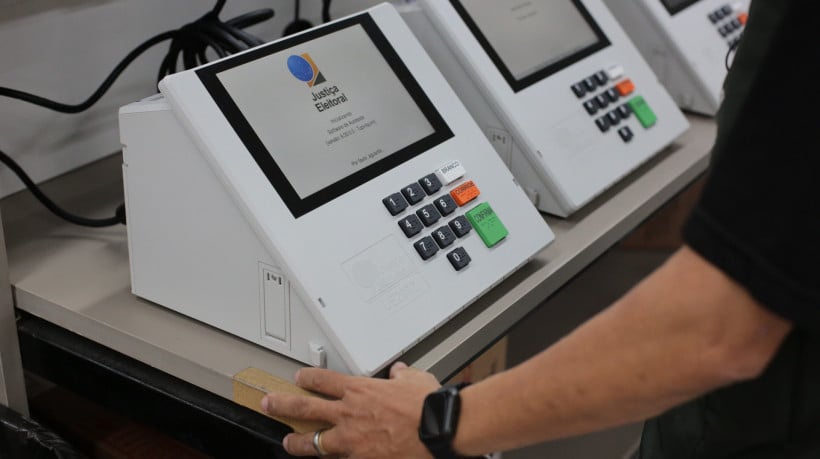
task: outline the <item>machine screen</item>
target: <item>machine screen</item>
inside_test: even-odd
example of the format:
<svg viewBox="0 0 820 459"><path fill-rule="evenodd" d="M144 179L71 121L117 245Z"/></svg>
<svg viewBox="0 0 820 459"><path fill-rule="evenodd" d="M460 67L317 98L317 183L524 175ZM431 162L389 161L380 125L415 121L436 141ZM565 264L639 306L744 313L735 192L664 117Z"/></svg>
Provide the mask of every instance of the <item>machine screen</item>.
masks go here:
<svg viewBox="0 0 820 459"><path fill-rule="evenodd" d="M700 0L661 0L661 1L668 11L671 16L698 2Z"/></svg>
<svg viewBox="0 0 820 459"><path fill-rule="evenodd" d="M609 45L609 41L579 0L517 0L509 1L487 0L450 0L454 7L513 89L517 92Z"/></svg>
<svg viewBox="0 0 820 459"><path fill-rule="evenodd" d="M219 107L290 210L297 218L374 178L450 138L453 134L370 16L366 14L223 61L199 70L199 76Z"/></svg>

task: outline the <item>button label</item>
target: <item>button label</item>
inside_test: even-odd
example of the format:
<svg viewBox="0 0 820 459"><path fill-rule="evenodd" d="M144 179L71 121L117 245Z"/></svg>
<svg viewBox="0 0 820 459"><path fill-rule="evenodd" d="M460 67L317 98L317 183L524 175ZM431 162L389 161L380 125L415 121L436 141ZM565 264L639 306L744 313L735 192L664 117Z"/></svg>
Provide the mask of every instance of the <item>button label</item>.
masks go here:
<svg viewBox="0 0 820 459"><path fill-rule="evenodd" d="M464 168L458 160L454 160L447 164L436 170L435 174L444 185L447 185L464 176L466 172Z"/></svg>
<svg viewBox="0 0 820 459"><path fill-rule="evenodd" d="M463 206L480 195L480 191L473 181L468 181L451 190L450 194L458 206Z"/></svg>

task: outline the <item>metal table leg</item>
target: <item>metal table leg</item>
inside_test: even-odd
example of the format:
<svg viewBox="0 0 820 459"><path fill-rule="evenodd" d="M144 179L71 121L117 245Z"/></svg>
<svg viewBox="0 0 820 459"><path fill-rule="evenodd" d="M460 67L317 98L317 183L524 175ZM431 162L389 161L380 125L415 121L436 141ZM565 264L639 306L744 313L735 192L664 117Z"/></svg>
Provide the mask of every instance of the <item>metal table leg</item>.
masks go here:
<svg viewBox="0 0 820 459"><path fill-rule="evenodd" d="M14 308L9 277L6 248L4 234L2 227L2 218L0 218L0 404L6 405L25 416L29 415L24 379L23 369L21 361Z"/></svg>

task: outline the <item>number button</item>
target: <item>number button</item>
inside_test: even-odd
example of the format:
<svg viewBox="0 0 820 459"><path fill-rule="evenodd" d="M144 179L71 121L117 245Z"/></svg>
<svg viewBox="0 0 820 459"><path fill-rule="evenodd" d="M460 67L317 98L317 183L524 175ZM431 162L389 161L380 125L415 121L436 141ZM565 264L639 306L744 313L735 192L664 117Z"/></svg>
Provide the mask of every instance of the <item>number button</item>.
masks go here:
<svg viewBox="0 0 820 459"><path fill-rule="evenodd" d="M434 173L426 176L419 180L419 183L427 194L428 195L433 195L441 189L442 185L440 181Z"/></svg>
<svg viewBox="0 0 820 459"><path fill-rule="evenodd" d="M412 214L407 217L399 221L398 224L404 233L408 238L412 237L419 233L424 227L419 219L416 215Z"/></svg>
<svg viewBox="0 0 820 459"><path fill-rule="evenodd" d="M415 243L414 246L416 250L419 254L423 260L427 260L437 253L439 249L437 245L434 241L432 237L426 236Z"/></svg>
<svg viewBox="0 0 820 459"><path fill-rule="evenodd" d="M619 113L617 109L610 112L606 115L607 120L610 125L611 126L615 126L619 124L621 120Z"/></svg>
<svg viewBox="0 0 820 459"><path fill-rule="evenodd" d="M577 83L573 85L572 84L571 88L576 97L581 98L586 94L586 90L583 85L582 83Z"/></svg>
<svg viewBox="0 0 820 459"><path fill-rule="evenodd" d="M394 193L387 197L382 200L385 206L391 215L395 216L402 212L402 211L408 207L408 203L400 193Z"/></svg>
<svg viewBox="0 0 820 459"><path fill-rule="evenodd" d="M446 216L452 213L457 209L457 205L451 196L449 194L439 197L434 203L441 215Z"/></svg>
<svg viewBox="0 0 820 459"><path fill-rule="evenodd" d="M582 81L582 85L583 85L587 92L593 92L597 88L597 84L594 78L595 77L588 77Z"/></svg>
<svg viewBox="0 0 820 459"><path fill-rule="evenodd" d="M618 113L621 118L625 120L626 119L628 119L631 114L631 110L627 104L623 104L617 108Z"/></svg>
<svg viewBox="0 0 820 459"><path fill-rule="evenodd" d="M433 205L427 205L417 211L416 214L427 227L431 226L437 222L441 217L439 213Z"/></svg>
<svg viewBox="0 0 820 459"><path fill-rule="evenodd" d="M605 117L601 117L595 120L596 124L600 130L602 132L606 132L608 131L610 127L609 120Z"/></svg>
<svg viewBox="0 0 820 459"><path fill-rule="evenodd" d="M459 247L447 254L447 258L455 270L459 271L466 267L470 263L471 259L463 247Z"/></svg>
<svg viewBox="0 0 820 459"><path fill-rule="evenodd" d="M620 136L624 142L630 142L634 136L634 134L631 129L627 126L625 126L618 130L618 132Z"/></svg>
<svg viewBox="0 0 820 459"><path fill-rule="evenodd" d="M450 227L458 238L461 238L467 235L471 230L472 226L467 219L463 216L458 216L453 220L448 223Z"/></svg>
<svg viewBox="0 0 820 459"><path fill-rule="evenodd" d="M452 231L447 225L441 227L434 231L432 235L439 247L443 249L451 245L456 239L456 237Z"/></svg>
<svg viewBox="0 0 820 459"><path fill-rule="evenodd" d="M419 184L414 182L402 189L402 193L403 195L411 205L413 205L421 201L425 196L424 192Z"/></svg>
<svg viewBox="0 0 820 459"><path fill-rule="evenodd" d="M613 89L615 88L611 88L604 93L609 102L615 103L620 97L620 95L617 90Z"/></svg>
<svg viewBox="0 0 820 459"><path fill-rule="evenodd" d="M592 99L588 100L583 103L584 107L589 114L593 115L597 113L599 108L597 104L595 99Z"/></svg>

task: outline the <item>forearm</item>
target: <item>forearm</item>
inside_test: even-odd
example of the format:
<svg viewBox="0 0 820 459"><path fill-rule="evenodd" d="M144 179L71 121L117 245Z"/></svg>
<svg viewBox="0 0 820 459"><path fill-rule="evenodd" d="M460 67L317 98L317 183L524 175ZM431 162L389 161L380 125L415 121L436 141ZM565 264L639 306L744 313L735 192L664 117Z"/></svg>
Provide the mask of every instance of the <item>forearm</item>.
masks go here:
<svg viewBox="0 0 820 459"><path fill-rule="evenodd" d="M682 249L661 268L612 306L545 351L519 366L462 391L462 413L455 444L456 450L464 454L476 454L494 450L504 450L539 441L584 433L654 416L680 403L727 384L753 377L764 367L790 329L790 325L762 308L738 286L688 249Z"/></svg>

